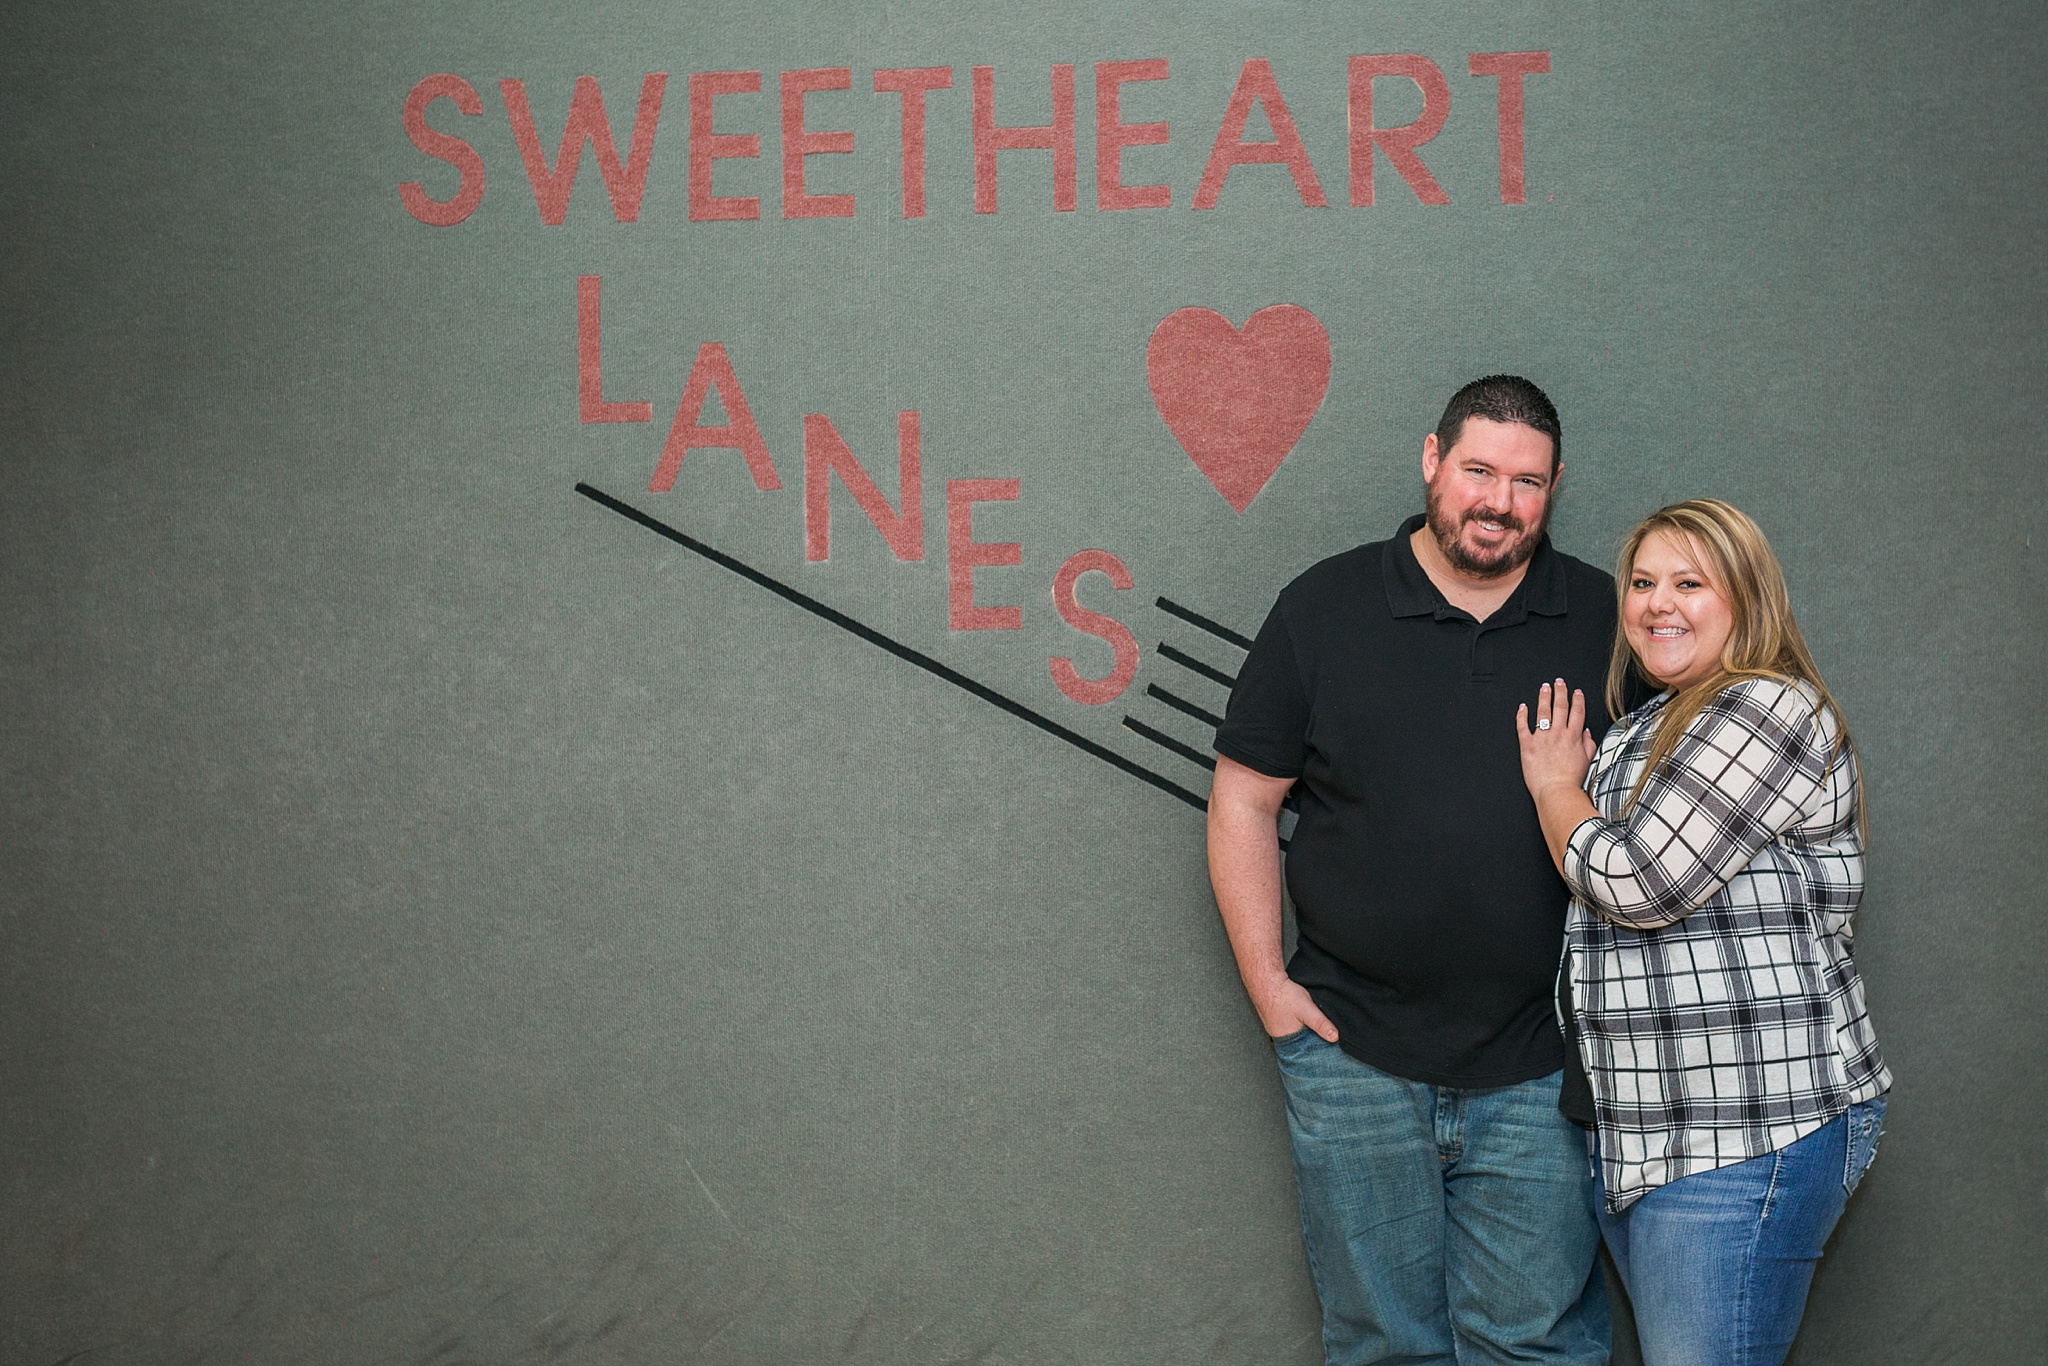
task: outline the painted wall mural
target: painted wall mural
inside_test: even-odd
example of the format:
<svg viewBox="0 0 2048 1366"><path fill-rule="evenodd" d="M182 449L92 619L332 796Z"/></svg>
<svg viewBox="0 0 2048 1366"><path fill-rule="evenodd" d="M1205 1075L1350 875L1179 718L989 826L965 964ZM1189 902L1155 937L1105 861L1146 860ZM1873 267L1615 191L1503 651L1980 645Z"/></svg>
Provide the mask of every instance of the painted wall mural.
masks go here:
<svg viewBox="0 0 2048 1366"><path fill-rule="evenodd" d="M1940 10L1589 4L960 3L152 5L114 2L0 15L0 165L10 187L0 268L0 683L0 1362L1310 1363L1320 1358L1273 1059L1235 975L1203 867L1213 734L1250 641L1284 583L1421 510L1421 443L1453 389L1481 373L1526 373L1558 401L1566 436L1555 544L1597 565L1645 511L1705 494L1754 513L1784 560L1801 624L1859 739L1873 834L1857 961L1896 1082L1882 1152L1823 1259L1795 1363L2017 1362L2039 1356L2046 1170L2018 1136L2042 1131L2040 590L2034 565L2047 289L2036 7L1984 0Z"/></svg>

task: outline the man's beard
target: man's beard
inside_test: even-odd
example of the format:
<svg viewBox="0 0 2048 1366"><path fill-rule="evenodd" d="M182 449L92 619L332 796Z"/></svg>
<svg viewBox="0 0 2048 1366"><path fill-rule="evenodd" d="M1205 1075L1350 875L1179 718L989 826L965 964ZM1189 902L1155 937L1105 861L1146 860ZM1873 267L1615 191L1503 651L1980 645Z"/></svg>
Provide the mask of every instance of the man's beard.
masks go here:
<svg viewBox="0 0 2048 1366"><path fill-rule="evenodd" d="M1458 572L1473 578L1498 578L1521 568L1534 554L1547 524L1549 509L1547 502L1542 516L1533 530L1527 530L1521 520L1509 512L1478 509L1468 511L1454 523L1432 490L1426 501L1427 525L1443 555ZM1474 552L1463 543L1460 535L1466 523L1482 520L1496 522L1509 532L1520 533L1493 551Z"/></svg>

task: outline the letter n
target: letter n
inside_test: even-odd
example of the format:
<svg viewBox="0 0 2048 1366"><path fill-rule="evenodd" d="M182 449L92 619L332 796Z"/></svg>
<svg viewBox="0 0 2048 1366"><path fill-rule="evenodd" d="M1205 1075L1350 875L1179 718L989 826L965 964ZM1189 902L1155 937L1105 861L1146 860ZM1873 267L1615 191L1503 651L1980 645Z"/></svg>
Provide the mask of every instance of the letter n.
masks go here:
<svg viewBox="0 0 2048 1366"><path fill-rule="evenodd" d="M806 560L816 562L830 559L830 477L835 473L900 561L921 561L924 556L923 527L923 490L920 459L919 414L914 411L899 412L899 509L895 512L826 416L811 413L804 418L804 476Z"/></svg>

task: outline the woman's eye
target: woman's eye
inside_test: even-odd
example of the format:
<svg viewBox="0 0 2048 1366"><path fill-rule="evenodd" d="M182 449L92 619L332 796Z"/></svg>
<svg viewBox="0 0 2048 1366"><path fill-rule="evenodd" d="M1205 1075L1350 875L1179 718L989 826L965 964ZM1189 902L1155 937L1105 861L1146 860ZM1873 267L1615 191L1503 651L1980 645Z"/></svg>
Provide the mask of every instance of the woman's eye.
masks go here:
<svg viewBox="0 0 2048 1366"><path fill-rule="evenodd" d="M1631 585L1632 589L1638 591L1646 591L1654 586L1651 580L1639 577L1631 581Z"/></svg>

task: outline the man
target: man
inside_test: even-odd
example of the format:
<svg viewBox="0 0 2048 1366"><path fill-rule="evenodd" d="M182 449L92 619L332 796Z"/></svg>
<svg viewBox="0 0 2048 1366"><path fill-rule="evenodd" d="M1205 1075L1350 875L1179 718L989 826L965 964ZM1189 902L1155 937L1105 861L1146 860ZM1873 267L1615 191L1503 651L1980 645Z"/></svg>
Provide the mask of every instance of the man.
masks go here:
<svg viewBox="0 0 2048 1366"><path fill-rule="evenodd" d="M1530 381L1493 375L1461 388L1422 447L1427 513L1407 519L1392 540L1364 545L1317 564L1282 591L1241 672L1215 743L1220 756L1208 813L1211 881L1247 991L1275 1048L1285 1085L1305 1244L1323 1309L1328 1363L1607 1362L1609 1337L1583 1134L1558 1113L1563 1047L1552 1004L1567 902L1520 774L1515 709L1556 678L1584 691L1595 736L1611 722L1600 699L1617 617L1610 576L1551 548L1545 530L1563 468L1556 408ZM1300 930L1295 955L1283 965L1277 813L1291 789L1300 803L1285 873Z"/></svg>

